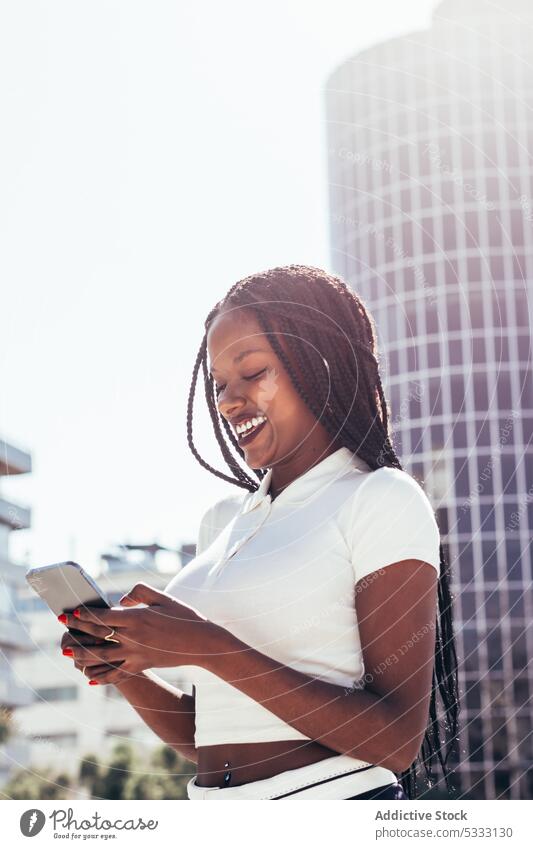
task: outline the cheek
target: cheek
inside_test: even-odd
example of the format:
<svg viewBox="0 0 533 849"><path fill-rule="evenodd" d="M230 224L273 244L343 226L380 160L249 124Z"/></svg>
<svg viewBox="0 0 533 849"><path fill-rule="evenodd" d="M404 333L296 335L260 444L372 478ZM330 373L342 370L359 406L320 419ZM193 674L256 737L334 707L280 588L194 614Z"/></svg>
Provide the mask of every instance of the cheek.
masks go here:
<svg viewBox="0 0 533 849"><path fill-rule="evenodd" d="M293 429L297 424L301 428L302 425L313 419L312 415L307 406L296 390L293 386L288 376L282 376L276 383L275 391L271 393L271 398L264 405L265 413L270 416L274 425L278 425L282 427L286 425Z"/></svg>

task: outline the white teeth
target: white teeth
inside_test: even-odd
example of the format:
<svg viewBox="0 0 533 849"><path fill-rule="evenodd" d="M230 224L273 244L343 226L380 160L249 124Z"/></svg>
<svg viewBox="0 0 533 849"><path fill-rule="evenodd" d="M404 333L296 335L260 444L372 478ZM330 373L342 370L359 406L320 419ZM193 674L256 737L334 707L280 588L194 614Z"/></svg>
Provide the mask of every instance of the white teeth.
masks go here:
<svg viewBox="0 0 533 849"><path fill-rule="evenodd" d="M237 424L235 428L238 435L242 435L258 425L267 420L267 416L258 416L260 417L255 417L248 421Z"/></svg>

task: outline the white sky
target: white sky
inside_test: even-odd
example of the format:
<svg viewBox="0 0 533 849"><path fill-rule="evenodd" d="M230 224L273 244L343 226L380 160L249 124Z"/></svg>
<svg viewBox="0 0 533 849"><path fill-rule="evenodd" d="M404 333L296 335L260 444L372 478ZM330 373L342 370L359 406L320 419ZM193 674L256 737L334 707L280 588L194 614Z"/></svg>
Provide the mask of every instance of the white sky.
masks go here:
<svg viewBox="0 0 533 849"><path fill-rule="evenodd" d="M195 539L202 511L234 488L200 467L186 441L186 408L192 369L203 334L204 316L237 279L268 267L295 262L329 267L325 121L323 87L327 74L349 56L387 38L427 27L437 0L322 0L172 2L124 0L28 0L0 4L0 266L2 321L0 337L0 436L32 452L33 474L0 480L2 495L32 507L32 529L11 534L11 555L36 566L72 557L93 572L101 553L117 542L158 542L174 547ZM203 457L228 474L214 437L200 382L196 402L196 444Z"/></svg>

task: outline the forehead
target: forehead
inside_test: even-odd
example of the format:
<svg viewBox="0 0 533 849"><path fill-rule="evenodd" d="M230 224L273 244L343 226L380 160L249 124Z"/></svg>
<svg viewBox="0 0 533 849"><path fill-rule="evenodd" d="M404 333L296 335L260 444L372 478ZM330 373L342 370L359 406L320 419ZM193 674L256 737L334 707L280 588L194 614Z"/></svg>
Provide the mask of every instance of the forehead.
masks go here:
<svg viewBox="0 0 533 849"><path fill-rule="evenodd" d="M211 363L216 366L218 362L230 362L240 353L246 349L261 349L271 352L271 347L267 338L254 315L242 308L221 312L213 321L207 335L207 347Z"/></svg>

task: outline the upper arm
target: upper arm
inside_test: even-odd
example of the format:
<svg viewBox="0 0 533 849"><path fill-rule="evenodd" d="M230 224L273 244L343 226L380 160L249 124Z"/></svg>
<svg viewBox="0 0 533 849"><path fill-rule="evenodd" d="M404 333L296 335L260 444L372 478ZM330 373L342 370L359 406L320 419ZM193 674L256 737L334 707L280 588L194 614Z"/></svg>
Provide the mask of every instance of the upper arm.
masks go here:
<svg viewBox="0 0 533 849"><path fill-rule="evenodd" d="M415 559L406 559L389 565L375 574L372 581L362 580L356 585L355 602L365 673L365 688L387 700L394 711L395 721L402 730L395 753L399 761L412 763L418 752L427 726L435 655L435 627L437 611L437 572L429 563Z"/></svg>
<svg viewBox="0 0 533 849"><path fill-rule="evenodd" d="M385 468L371 474L356 493L350 510L347 531L355 585L355 604L365 672L365 688L389 700L402 729L398 761L415 760L427 726L435 655L435 640L440 562L440 535L431 504L418 482L403 470Z"/></svg>

